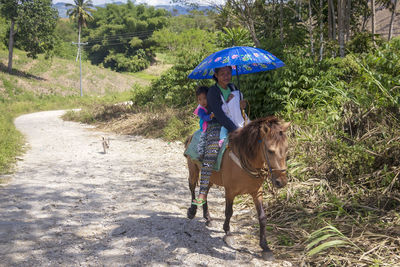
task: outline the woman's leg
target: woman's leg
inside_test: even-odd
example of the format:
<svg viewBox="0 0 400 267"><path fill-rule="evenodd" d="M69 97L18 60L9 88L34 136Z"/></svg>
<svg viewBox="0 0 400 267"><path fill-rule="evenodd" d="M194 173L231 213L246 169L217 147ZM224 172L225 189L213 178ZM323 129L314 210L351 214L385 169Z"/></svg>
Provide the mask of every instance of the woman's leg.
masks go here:
<svg viewBox="0 0 400 267"><path fill-rule="evenodd" d="M199 198L206 200L208 190L209 180L213 170L213 167L217 159L218 153L220 148L219 145L219 139L221 126L217 123L209 123L207 129L206 146L205 151L204 158L201 170L200 183Z"/></svg>
<svg viewBox="0 0 400 267"><path fill-rule="evenodd" d="M206 143L206 132L201 132L201 134L199 138L199 141L197 149L198 149L199 159L202 163L203 160L205 151Z"/></svg>

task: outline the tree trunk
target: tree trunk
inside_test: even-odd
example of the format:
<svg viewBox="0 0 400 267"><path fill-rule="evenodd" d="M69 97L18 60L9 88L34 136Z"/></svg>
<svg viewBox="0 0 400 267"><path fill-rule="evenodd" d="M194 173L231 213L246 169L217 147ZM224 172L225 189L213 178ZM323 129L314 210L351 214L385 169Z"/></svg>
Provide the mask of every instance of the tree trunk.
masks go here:
<svg viewBox="0 0 400 267"><path fill-rule="evenodd" d="M375 42L375 0L371 0L371 5L372 17L371 19L372 23L371 27L372 33L372 37L374 44Z"/></svg>
<svg viewBox="0 0 400 267"><path fill-rule="evenodd" d="M328 3L328 40L332 40L333 39L332 22L333 18L332 13L332 8L331 1L329 0Z"/></svg>
<svg viewBox="0 0 400 267"><path fill-rule="evenodd" d="M336 40L336 19L335 8L333 2L333 0L329 0L330 6L331 6L332 24L332 40Z"/></svg>
<svg viewBox="0 0 400 267"><path fill-rule="evenodd" d="M344 57L345 52L344 49L344 25L345 27L344 20L345 2L347 0L339 0L337 1L338 7L338 35L339 49L339 53L340 57Z"/></svg>
<svg viewBox="0 0 400 267"><path fill-rule="evenodd" d="M281 0L280 3L280 41L282 45L283 43L283 0Z"/></svg>
<svg viewBox="0 0 400 267"><path fill-rule="evenodd" d="M397 4L397 0L394 0L392 13L391 16L390 24L389 28L388 41L390 41L392 37L393 27L393 25L395 17L396 10Z"/></svg>
<svg viewBox="0 0 400 267"><path fill-rule="evenodd" d="M323 9L323 0L320 0L320 32L320 54L319 61L322 61L323 57L324 43L323 26L323 15L322 11Z"/></svg>
<svg viewBox="0 0 400 267"><path fill-rule="evenodd" d="M301 10L302 6L302 2L300 0L298 12L299 17L298 17L301 22L302 20L302 11Z"/></svg>
<svg viewBox="0 0 400 267"><path fill-rule="evenodd" d="M260 47L260 43L256 35L255 30L254 24L253 20L249 18L248 28L250 32L252 38L256 47Z"/></svg>
<svg viewBox="0 0 400 267"><path fill-rule="evenodd" d="M361 30L361 32L365 32L367 30L365 30L367 25L368 17L368 1L365 2L365 6L366 8L364 9L363 20Z"/></svg>
<svg viewBox="0 0 400 267"><path fill-rule="evenodd" d="M8 67L8 72L11 73L12 73L13 55L14 36L15 35L14 31L15 21L14 19L11 19L11 22L9 36L9 50Z"/></svg>
<svg viewBox="0 0 400 267"><path fill-rule="evenodd" d="M314 48L313 32L312 15L311 0L309 0L308 11L309 15L309 19L310 23L308 28L309 30L310 40L310 44L311 54L314 60L314 53L315 55Z"/></svg>
<svg viewBox="0 0 400 267"><path fill-rule="evenodd" d="M346 31L346 44L350 39L350 29L351 13L351 0L347 0L347 6L345 7L346 13L346 17L345 21L346 23L345 27Z"/></svg>

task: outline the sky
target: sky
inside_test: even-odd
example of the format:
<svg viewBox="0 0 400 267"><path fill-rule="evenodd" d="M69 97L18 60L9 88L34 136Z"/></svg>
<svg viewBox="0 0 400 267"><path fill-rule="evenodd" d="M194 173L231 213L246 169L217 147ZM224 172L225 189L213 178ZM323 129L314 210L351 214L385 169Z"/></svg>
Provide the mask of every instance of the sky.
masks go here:
<svg viewBox="0 0 400 267"><path fill-rule="evenodd" d="M134 1L132 0L132 2L141 3L146 3L149 5L166 5L170 4L171 1L169 0L138 0ZM119 2L125 2L128 0L92 0L92 3L95 5L101 5L106 3ZM195 2L202 4L206 4L208 2L215 2L219 3L223 1L223 0L199 0ZM73 3L73 0L52 0L54 4L60 2L69 3Z"/></svg>

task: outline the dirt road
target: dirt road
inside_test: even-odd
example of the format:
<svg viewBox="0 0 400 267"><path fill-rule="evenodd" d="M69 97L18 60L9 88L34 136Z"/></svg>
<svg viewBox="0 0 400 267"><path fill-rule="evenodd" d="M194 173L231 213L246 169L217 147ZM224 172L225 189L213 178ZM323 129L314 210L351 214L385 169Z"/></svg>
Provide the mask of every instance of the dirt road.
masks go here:
<svg viewBox="0 0 400 267"><path fill-rule="evenodd" d="M64 121L59 118L63 111L51 111L25 115L16 119L15 124L26 137L28 149L18 164L16 172L8 177L2 176L3 180L9 178L9 182L0 186L0 266L206 266L291 266L289 262L278 261L266 264L260 257L260 250L256 236L247 232L240 219L246 211L234 211L237 215L232 218L232 225L239 237L237 245L233 248L227 246L222 239L224 234L222 229L224 200L221 189L212 189L209 199L211 216L217 219L215 228L206 227L200 215L191 221L185 217L190 201L182 143L171 143L139 137L114 135L98 132L85 125ZM109 152L104 154L100 136L109 137L111 142Z"/></svg>

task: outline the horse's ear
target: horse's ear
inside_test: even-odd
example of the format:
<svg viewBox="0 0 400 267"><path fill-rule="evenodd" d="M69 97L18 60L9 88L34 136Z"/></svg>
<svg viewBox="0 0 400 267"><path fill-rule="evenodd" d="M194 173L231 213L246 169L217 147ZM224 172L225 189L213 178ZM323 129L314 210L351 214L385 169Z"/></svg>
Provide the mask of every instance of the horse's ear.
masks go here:
<svg viewBox="0 0 400 267"><path fill-rule="evenodd" d="M286 122L281 125L282 127L282 131L285 132L286 132L289 127L291 123L290 122Z"/></svg>

